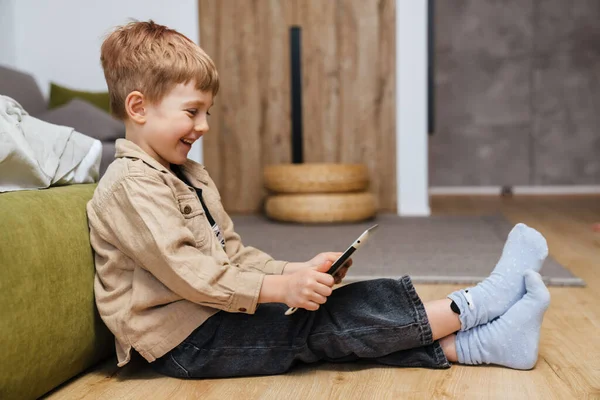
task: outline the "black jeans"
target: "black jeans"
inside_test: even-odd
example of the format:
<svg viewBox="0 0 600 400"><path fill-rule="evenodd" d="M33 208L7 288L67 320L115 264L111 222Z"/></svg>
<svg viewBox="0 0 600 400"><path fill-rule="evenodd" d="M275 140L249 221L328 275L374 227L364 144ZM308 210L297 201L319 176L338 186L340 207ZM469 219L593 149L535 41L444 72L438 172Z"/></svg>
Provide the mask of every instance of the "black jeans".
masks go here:
<svg viewBox="0 0 600 400"><path fill-rule="evenodd" d="M328 301L314 313L301 309L290 316L283 315L288 307L282 304L263 304L258 307L254 315L220 312L214 315L174 349L151 364L156 371L165 375L182 378L209 378L277 374L284 373L297 363L313 363L318 361L347 362L364 359L383 364L402 367L448 368L449 364L438 342L433 340L432 333L423 304L416 292L409 277L405 276L399 280L381 279L353 283L334 290Z"/></svg>

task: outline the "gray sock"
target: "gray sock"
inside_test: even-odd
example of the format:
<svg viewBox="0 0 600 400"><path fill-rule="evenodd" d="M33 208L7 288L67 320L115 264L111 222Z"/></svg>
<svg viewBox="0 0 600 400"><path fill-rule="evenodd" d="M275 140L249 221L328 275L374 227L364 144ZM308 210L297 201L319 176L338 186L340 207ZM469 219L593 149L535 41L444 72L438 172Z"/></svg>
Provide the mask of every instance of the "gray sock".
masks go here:
<svg viewBox="0 0 600 400"><path fill-rule="evenodd" d="M550 304L550 294L545 286L539 273L529 270L524 272L524 279L527 292L524 297L499 318L487 324L479 326L467 331L458 332L456 338L456 350L459 363L466 364L496 364L511 368L524 370L533 368L537 360L540 330L544 314Z"/></svg>
<svg viewBox="0 0 600 400"><path fill-rule="evenodd" d="M539 271L548 253L547 243L543 236L537 231L523 224L517 224L511 231L505 244L501 258L490 276L476 286L452 293L448 297L455 302L460 311L461 331L467 330L479 325L484 324L503 314L525 294L525 289L523 281L523 273L527 270Z"/></svg>

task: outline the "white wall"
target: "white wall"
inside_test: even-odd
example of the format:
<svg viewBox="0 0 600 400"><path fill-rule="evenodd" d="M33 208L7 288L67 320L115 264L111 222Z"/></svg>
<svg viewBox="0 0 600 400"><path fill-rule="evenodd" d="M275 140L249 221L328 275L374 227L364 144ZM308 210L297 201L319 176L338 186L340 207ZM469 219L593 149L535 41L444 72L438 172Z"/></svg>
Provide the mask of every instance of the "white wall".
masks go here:
<svg viewBox="0 0 600 400"><path fill-rule="evenodd" d="M48 95L50 81L76 89L104 91L106 87L99 59L101 44L104 36L115 26L129 22L131 18L139 20L153 19L157 23L166 25L179 31L197 43L199 42L199 33L197 0L180 0L176 2L164 0L105 0L101 1L57 0L45 2L38 0L0 0L14 2L16 64L18 68L34 75L43 93ZM190 153L190 158L202 162L202 144L199 140Z"/></svg>
<svg viewBox="0 0 600 400"><path fill-rule="evenodd" d="M428 186L428 149L427 116L427 19L427 0L397 0L396 5L396 145L397 198L397 214L404 216L430 216Z"/></svg>
<svg viewBox="0 0 600 400"><path fill-rule="evenodd" d="M16 35L14 19L15 20L15 0L0 0L0 65L4 65L10 67L16 66Z"/></svg>

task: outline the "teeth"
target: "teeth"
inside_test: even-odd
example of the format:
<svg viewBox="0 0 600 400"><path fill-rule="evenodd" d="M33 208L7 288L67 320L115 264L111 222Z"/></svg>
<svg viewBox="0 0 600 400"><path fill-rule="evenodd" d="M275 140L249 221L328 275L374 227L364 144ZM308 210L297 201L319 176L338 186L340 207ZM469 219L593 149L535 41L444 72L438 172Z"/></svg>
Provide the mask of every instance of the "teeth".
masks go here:
<svg viewBox="0 0 600 400"><path fill-rule="evenodd" d="M191 145L192 143L193 145L193 142L185 139L182 139L182 141L186 143Z"/></svg>

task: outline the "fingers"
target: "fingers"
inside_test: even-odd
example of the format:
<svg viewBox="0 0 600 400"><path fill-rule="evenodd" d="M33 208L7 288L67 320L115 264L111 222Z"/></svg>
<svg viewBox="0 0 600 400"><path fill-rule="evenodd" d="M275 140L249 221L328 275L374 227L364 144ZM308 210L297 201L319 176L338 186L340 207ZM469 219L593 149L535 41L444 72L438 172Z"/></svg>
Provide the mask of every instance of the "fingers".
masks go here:
<svg viewBox="0 0 600 400"><path fill-rule="evenodd" d="M326 252L325 255L327 260L329 260L333 262L339 258L343 253L341 252Z"/></svg>
<svg viewBox="0 0 600 400"><path fill-rule="evenodd" d="M344 278L345 276L345 274L337 274L335 277L334 284L340 284Z"/></svg>
<svg viewBox="0 0 600 400"><path fill-rule="evenodd" d="M301 307L304 308L310 311L315 311L319 309L320 306L321 305L313 302L307 302L305 306Z"/></svg>
<svg viewBox="0 0 600 400"><path fill-rule="evenodd" d="M345 278L349 268L352 264L352 259L349 259L335 276L334 275L335 280L335 284L339 284Z"/></svg>
<svg viewBox="0 0 600 400"><path fill-rule="evenodd" d="M308 310L314 311L318 309L320 305L326 303L327 299L327 297L318 293L314 292L309 296L310 300L305 302L304 308Z"/></svg>
<svg viewBox="0 0 600 400"><path fill-rule="evenodd" d="M321 296L327 297L331 295L333 289L329 286L322 284L317 284L317 285L314 290L315 293Z"/></svg>
<svg viewBox="0 0 600 400"><path fill-rule="evenodd" d="M322 273L326 273L333 263L332 261L324 261L324 262L316 266L315 270L320 272Z"/></svg>
<svg viewBox="0 0 600 400"><path fill-rule="evenodd" d="M320 305L325 303L327 301L327 297L309 289L305 289L302 294L303 299L298 306L302 308L313 311L318 309Z"/></svg>
<svg viewBox="0 0 600 400"><path fill-rule="evenodd" d="M324 263L325 262L330 262L331 264L337 260L342 254L341 252L324 252L315 257L315 261L320 264Z"/></svg>
<svg viewBox="0 0 600 400"><path fill-rule="evenodd" d="M311 297L311 302L313 302L320 305L320 304L324 304L327 300L327 297L319 294L317 293L313 293Z"/></svg>
<svg viewBox="0 0 600 400"><path fill-rule="evenodd" d="M325 303L332 292L332 288L335 280L333 276L324 272L320 272L317 268L317 270L306 270L297 272L293 280L290 302L286 303L291 307L298 307L313 311L319 309L320 305ZM325 264L331 264L331 261L326 261Z"/></svg>
<svg viewBox="0 0 600 400"><path fill-rule="evenodd" d="M320 283L329 287L333 286L334 282L334 277L330 275L323 272L316 272L316 280L319 284Z"/></svg>
<svg viewBox="0 0 600 400"><path fill-rule="evenodd" d="M332 291L331 287L321 283L316 282L309 287L304 288L301 295L304 300L302 303L301 307L309 310L314 311L318 309L320 305L325 303L327 301L327 297L331 295Z"/></svg>

